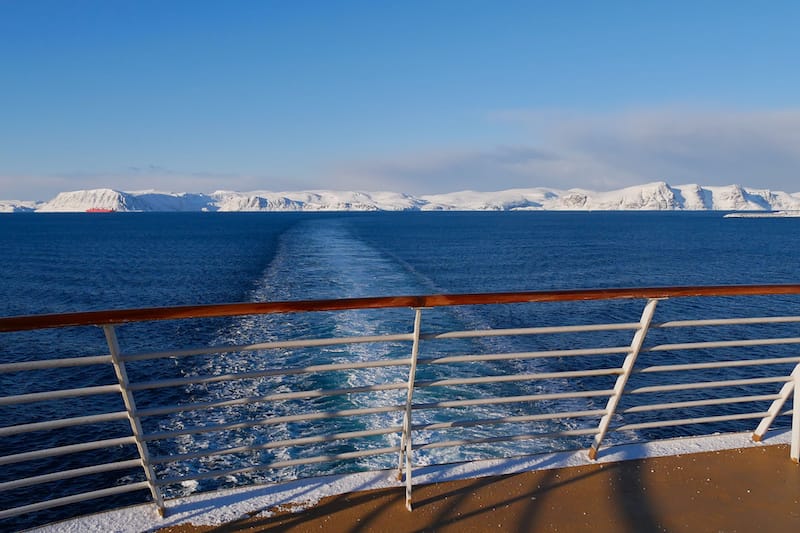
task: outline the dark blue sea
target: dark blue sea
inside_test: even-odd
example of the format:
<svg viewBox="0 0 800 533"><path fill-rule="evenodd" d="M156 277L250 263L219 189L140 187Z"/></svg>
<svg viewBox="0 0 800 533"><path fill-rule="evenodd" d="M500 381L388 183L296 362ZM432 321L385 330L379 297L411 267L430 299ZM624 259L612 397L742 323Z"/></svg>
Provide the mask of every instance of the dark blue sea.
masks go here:
<svg viewBox="0 0 800 533"><path fill-rule="evenodd" d="M0 216L0 316L176 305L396 295L647 286L800 283L800 218L724 219L720 213L626 212L557 213L553 212L447 213L187 213L17 214ZM236 318L121 326L118 333L123 350L128 353L225 343L243 344L276 338L409 332L414 315L408 309L377 313L358 312L285 317ZM425 330L601 323L609 321L638 321L644 302L599 302L579 304L548 304L484 308L480 306L424 312ZM128 365L133 381L337 361L347 357L368 358L407 357L408 344L370 350L366 347L257 353L257 363L247 353ZM109 353L100 328L75 328L37 333L0 334L0 363ZM712 312L693 299L659 304L658 320L717 317L799 314L798 298L715 299ZM268 393L290 384L267 379L235 384L189 386L136 395L139 408ZM158 441L151 446L154 455L172 455L231 442L241 446L329 430L329 425L285 425L196 438L196 442ZM0 374L3 396L62 387L113 384L113 371L90 368L58 372L42 371L21 381L16 374ZM121 408L102 399L90 400L67 400L57 406L0 407L0 427ZM320 453L322 447L304 451L274 450L243 457L225 456L213 464L198 459L159 468L160 476L235 467ZM557 340L500 339L442 344L447 353L506 352L557 347ZM256 481L277 481L298 475L295 468L258 476L243 475L180 485L167 490L168 496ZM420 462L479 458L501 453L547 451L525 443L515 449L479 445L416 457ZM3 468L0 481L59 469L79 467L86 459L78 455ZM64 483L0 492L0 509L68 493ZM16 437L0 437L0 456L55 445L47 436L31 433ZM98 508L91 504L82 508L58 509L4 522L0 527L14 529ZM145 429L186 427L204 422L202 411L146 419ZM576 361L558 359L523 363L517 370L571 370ZM288 402L278 406L248 405L248 418L292 412L298 406ZM80 482L114 484L141 478L141 472L123 470ZM477 393L467 387L421 393L419 401L437 401L447 394L463 398ZM558 383L545 385L513 384L507 393L524 394L556 390ZM339 421L345 431L397 421L393 418ZM360 372L340 376L343 386L358 386L377 378ZM358 462L356 469L391 467L395 457ZM682 435L658 430L649 433L618 436L621 440ZM105 439L130 433L126 422L112 429L103 426ZM117 498L107 505L144 501L148 494L136 493ZM77 441L101 429L83 425L68 436ZM488 364L469 367L469 375L497 372L497 367ZM359 399L346 399L325 409L362 407ZM316 473L347 471L353 464L334 464ZM515 411L485 411L486 417L522 414L523 405ZM120 446L109 460L130 459L130 450ZM370 402L396 402L396 395L371 398ZM607 343L627 345L631 340L609 336ZM408 370L382 370L390 380ZM221 410L215 417L229 421L234 412ZM332 386L310 378L304 387ZM601 403L574 405L575 409L603 407ZM716 430L741 430L740 426L721 424ZM377 439L375 447L395 445L394 441ZM585 441L574 441L563 446L585 447ZM349 449L325 448L338 454ZM588 379L579 386L596 386ZM799 335L787 327L786 336Z"/></svg>

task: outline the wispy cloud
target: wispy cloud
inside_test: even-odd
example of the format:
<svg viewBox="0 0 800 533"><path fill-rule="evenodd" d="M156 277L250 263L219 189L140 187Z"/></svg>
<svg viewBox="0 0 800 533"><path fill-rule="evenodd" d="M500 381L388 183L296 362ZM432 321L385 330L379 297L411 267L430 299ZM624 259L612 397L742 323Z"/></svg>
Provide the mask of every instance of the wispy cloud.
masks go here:
<svg viewBox="0 0 800 533"><path fill-rule="evenodd" d="M653 179L664 179L674 183L700 182L706 184L742 183L773 188L800 189L800 110L756 112L696 112L684 110L661 110L624 113L617 115L595 117L584 121L572 119L555 128L552 143L562 152L582 157L608 172L610 179L630 183Z"/></svg>
<svg viewBox="0 0 800 533"><path fill-rule="evenodd" d="M155 190L166 192L211 192L221 189L244 191L273 188L290 188L292 182L285 179L254 175L219 172L182 171L155 164L131 165L119 170L89 172L83 171L66 172L53 175L10 176L0 175L0 188L2 199L39 200L48 200L60 192L82 189L109 188L128 191ZM35 198L31 194L31 183L35 184Z"/></svg>
<svg viewBox="0 0 800 533"><path fill-rule="evenodd" d="M235 173L184 171L173 169L155 164L148 164L140 166L130 166L119 176L114 179L114 183L124 184L122 188L129 190L155 189L164 191L181 192L208 192L222 188L245 190L259 181L255 177L236 174Z"/></svg>
<svg viewBox="0 0 800 533"><path fill-rule="evenodd" d="M338 170L341 179L412 192L439 192L466 189L488 190L501 188L545 186L560 188L578 187L605 190L657 180L666 180L673 184L696 183L715 185L737 183L794 192L800 188L800 110L762 111L696 111L688 109L659 109L597 114L527 110L508 110L491 113L488 120L519 130L520 142L514 145L401 155L383 160L349 163Z"/></svg>
<svg viewBox="0 0 800 533"><path fill-rule="evenodd" d="M202 192L224 189L245 191L260 190L346 189L387 190L417 194L449 192L469 189L483 191L522 187L584 188L595 190L608 190L662 179L675 185L694 183L709 185L740 184L790 192L800 192L800 109L753 111L697 110L682 108L663 108L602 113L585 113L530 110L501 110L488 114L485 122L474 127L488 126L514 142L464 146L443 138L438 145L423 150L369 157L352 156L328 166L313 161L318 171L300 176L271 176L268 168L259 174L174 169L151 161L101 172L77 172L43 176L0 176L0 195L5 199L48 199L60 191L105 187L121 189ZM31 184L35 184L36 198L31 198Z"/></svg>
<svg viewBox="0 0 800 533"><path fill-rule="evenodd" d="M558 164L558 155L538 148L525 146L500 146L484 150L458 150L411 154L406 154L387 159L352 162L343 165L336 170L337 180L344 186L351 184L363 189L383 189L415 193L426 192L444 192L470 188L484 190L491 190L498 187L506 187L514 183L521 185L527 183L528 167L539 165L551 166Z"/></svg>

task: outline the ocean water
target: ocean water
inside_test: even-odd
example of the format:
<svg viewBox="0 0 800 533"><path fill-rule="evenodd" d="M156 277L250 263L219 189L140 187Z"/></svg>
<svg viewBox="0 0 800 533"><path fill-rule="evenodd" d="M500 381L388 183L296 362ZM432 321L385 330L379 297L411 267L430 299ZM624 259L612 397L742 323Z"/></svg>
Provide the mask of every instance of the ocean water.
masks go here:
<svg viewBox="0 0 800 533"><path fill-rule="evenodd" d="M0 217L0 311L4 316L37 313L163 305L241 301L249 298L296 299L404 293L498 291L683 284L778 283L797 281L800 236L792 218L725 219L718 213L632 212L492 212L458 213L358 213L303 214L287 213L119 213L88 216L84 214L18 214Z"/></svg>
<svg viewBox="0 0 800 533"><path fill-rule="evenodd" d="M799 283L800 277L800 219L723 219L721 213L593 213L490 212L484 213L267 213L17 214L0 217L0 316L106 309L229 302L291 300L389 295L677 285ZM411 331L412 311L402 310L254 317L122 326L118 330L123 351L134 352L223 343L248 343L282 337L340 336ZM597 302L593 303L461 308L424 311L424 330L638 321L643 302ZM366 360L407 357L408 344L391 344L232 354L128 365L132 380L177 377L357 359ZM358 386L377 381L405 380L407 368L345 372L295 383L273 378L136 393L139 408L264 394L289 387ZM173 456L211 447L255 444L332 430L350 431L400 423L398 412L380 416L275 426L153 442L153 455ZM97 327L0 336L0 362L108 353L102 333ZM280 449L158 466L160 477L251 465L314 454L353 451L337 443L300 450ZM56 373L42 371L25 382L0 373L4 394L34 392L55 384L87 386L114 383L113 374L90 369ZM33 405L0 409L0 427L54 417L121 409L108 401L67 400L57 407ZM439 449L414 456L419 463L449 461L547 450L529 442ZM504 339L440 343L440 353L505 352L559 347L560 339ZM798 314L797 298L737 300L717 298L718 316ZM274 481L299 475L295 467L258 474L245 474L169 487L168 496L256 481ZM405 391L388 391L325 400L324 409L342 409L399 403ZM79 454L25 466L9 465L0 476L0 482L21 475L79 466L87 459ZM496 363L421 369L420 379L489 374L506 370ZM208 413L193 411L145 419L145 430L203 425ZM478 386L419 390L414 400L424 402L481 396ZM378 456L353 463L318 466L316 473L391 467L396 458ZM660 304L658 319L693 318L700 303L691 299ZM41 499L41 487L0 492L0 509ZM289 414L302 408L300 401L245 408L246 418ZM517 371L571 370L580 362L564 360L513 363ZM555 391L567 383L507 383L501 393L522 394ZM430 435L430 441L492 435L496 427L477 427ZM33 433L20 438L0 437L0 456L27 450ZM524 405L473 410L470 415L485 418L525 414ZM71 508L14 520L9 527L15 528L81 511ZM81 481L112 483L141 478L141 472L124 470ZM674 430L615 436L630 440L675 435ZM101 429L108 438L128 434L127 422ZM628 345L630 333L605 335L608 345ZM241 411L217 409L215 423L243 416ZM415 413L415 422L437 422L439 414L423 410ZM367 442L374 447L398 445L394 434ZM81 440L100 428L78 427L68 438ZM582 427L571 421L554 421L545 427L554 430ZM602 408L604 401L574 402L573 409ZM113 505L142 500L146 495L138 493L117 498ZM67 493L66 483L46 486L52 497ZM123 447L112 452L112 460L130 459L130 450ZM585 379L579 386L609 388L607 383ZM543 431L543 424L527 424L520 431ZM560 443L566 448L586 445L578 440ZM722 424L716 430L737 430L738 426ZM54 445L43 435L36 446ZM786 336L798 335L787 326Z"/></svg>

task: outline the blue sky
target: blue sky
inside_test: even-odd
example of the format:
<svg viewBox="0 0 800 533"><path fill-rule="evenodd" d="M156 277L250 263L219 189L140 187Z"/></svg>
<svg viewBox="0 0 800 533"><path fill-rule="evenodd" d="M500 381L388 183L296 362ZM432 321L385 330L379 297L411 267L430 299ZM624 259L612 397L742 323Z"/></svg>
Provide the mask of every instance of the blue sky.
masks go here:
<svg viewBox="0 0 800 533"><path fill-rule="evenodd" d="M394 190L415 194L538 186L606 190L654 180L712 185L736 184L800 192L800 2L692 2L334 1L80 1L0 0L0 199L48 199L60 191L99 187L177 191L339 189Z"/></svg>

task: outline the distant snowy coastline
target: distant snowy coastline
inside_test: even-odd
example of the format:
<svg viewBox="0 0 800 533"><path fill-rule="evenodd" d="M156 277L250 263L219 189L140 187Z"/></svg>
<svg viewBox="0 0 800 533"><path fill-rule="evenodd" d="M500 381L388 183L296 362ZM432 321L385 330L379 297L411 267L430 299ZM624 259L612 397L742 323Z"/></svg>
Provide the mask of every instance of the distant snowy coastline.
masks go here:
<svg viewBox="0 0 800 533"><path fill-rule="evenodd" d="M442 194L416 196L393 192L336 191L322 190L286 192L256 191L250 192L218 191L210 194L149 191L126 192L110 189L83 190L59 193L55 198L45 202L0 201L0 212L83 212L90 211L141 212L233 212L332 211L509 211L513 210L610 211L614 210L733 211L800 211L800 194L745 187L737 185L719 186L682 185L672 186L663 181L610 191L600 192L578 189L524 188L490 192L465 191Z"/></svg>

